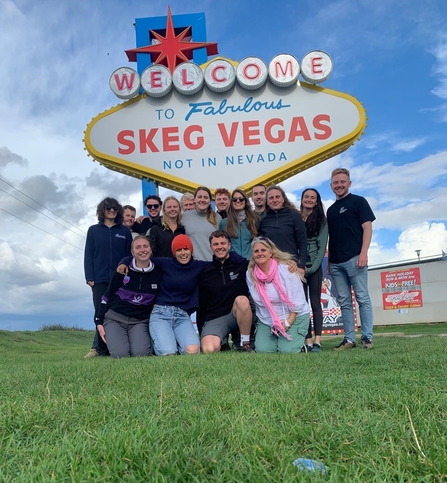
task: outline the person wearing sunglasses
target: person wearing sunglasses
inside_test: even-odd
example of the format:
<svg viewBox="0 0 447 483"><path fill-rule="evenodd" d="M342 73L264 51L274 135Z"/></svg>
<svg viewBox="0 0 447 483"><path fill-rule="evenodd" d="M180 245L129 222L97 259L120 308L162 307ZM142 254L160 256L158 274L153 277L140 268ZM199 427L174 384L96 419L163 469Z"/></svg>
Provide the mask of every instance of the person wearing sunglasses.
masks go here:
<svg viewBox="0 0 447 483"><path fill-rule="evenodd" d="M158 195L149 194L144 200L144 205L147 212L149 216L139 216L136 221L132 227L132 231L142 235L146 235L148 231L154 226L159 224L160 220L160 214L162 203L161 199Z"/></svg>
<svg viewBox="0 0 447 483"><path fill-rule="evenodd" d="M246 259L250 259L251 253L251 241L257 234L260 218L254 212L246 194L242 189L236 188L231 195L231 202L228 211L228 216L220 222L219 229L226 231L230 235L232 251L234 251Z"/></svg>
<svg viewBox="0 0 447 483"><path fill-rule="evenodd" d="M87 233L84 256L84 270L87 285L91 287L95 312L95 317L98 315L102 297L106 290L120 260L131 253L132 234L128 228L122 224L123 209L116 199L107 197L98 204L96 212L98 223L90 227ZM84 357L88 358L100 355L109 355L107 346L96 331L91 351Z"/></svg>

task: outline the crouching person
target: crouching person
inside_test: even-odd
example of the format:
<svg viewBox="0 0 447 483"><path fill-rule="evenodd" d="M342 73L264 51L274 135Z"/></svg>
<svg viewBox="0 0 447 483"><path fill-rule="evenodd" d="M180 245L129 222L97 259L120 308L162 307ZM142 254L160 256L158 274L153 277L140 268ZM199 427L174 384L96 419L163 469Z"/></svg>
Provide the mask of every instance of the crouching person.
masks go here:
<svg viewBox="0 0 447 483"><path fill-rule="evenodd" d="M258 320L255 343L257 352L271 352L294 353L301 352L307 332L310 318L309 307L304 294L303 285L298 274L290 272L289 264L291 256L287 253L281 252L273 242L262 236L252 240L252 253L247 272L247 283L256 307L256 313Z"/></svg>
<svg viewBox="0 0 447 483"><path fill-rule="evenodd" d="M99 313L94 319L100 336L107 344L110 353L113 358L117 358L133 356L147 356L152 354L151 340L149 333L149 319L161 280L162 271L153 264L150 259L152 253L148 239L144 236L136 236L132 242L132 258L127 275L115 272L103 297Z"/></svg>

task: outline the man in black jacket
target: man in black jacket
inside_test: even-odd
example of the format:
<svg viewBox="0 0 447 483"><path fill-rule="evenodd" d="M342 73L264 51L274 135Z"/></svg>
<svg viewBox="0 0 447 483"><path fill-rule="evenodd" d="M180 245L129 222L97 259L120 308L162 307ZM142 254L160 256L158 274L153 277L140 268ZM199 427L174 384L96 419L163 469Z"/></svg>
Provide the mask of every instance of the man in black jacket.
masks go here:
<svg viewBox="0 0 447 483"><path fill-rule="evenodd" d="M248 261L234 252L230 252L231 246L229 234L221 230L217 230L210 235L210 247L213 253L213 261L202 273L199 280L199 308L197 316L197 322L201 338L201 348L203 353L210 353L220 351L222 345L226 343L230 333L239 330L241 335L240 350L250 353L253 349L250 344L250 334L252 322L252 312L248 297L248 288L246 282L246 274Z"/></svg>
<svg viewBox="0 0 447 483"><path fill-rule="evenodd" d="M144 200L144 205L149 216L139 216L131 228L131 231L137 233L141 235L146 235L149 229L155 225L159 224L160 218L160 213L162 205L161 199L159 196L150 194Z"/></svg>

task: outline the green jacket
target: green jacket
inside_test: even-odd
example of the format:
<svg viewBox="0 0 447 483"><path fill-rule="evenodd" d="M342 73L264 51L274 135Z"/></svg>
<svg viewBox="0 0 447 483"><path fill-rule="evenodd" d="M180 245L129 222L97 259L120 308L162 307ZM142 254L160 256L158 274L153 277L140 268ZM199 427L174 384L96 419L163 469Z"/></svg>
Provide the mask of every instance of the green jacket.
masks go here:
<svg viewBox="0 0 447 483"><path fill-rule="evenodd" d="M250 259L251 255L251 245L252 237L251 233L248 228L245 219L238 225L237 231L238 237L236 238L230 237L231 241L231 250L237 253L241 256L248 260ZM227 221L228 223L228 218L226 218L221 221L219 225L219 229L226 231Z"/></svg>
<svg viewBox="0 0 447 483"><path fill-rule="evenodd" d="M307 256L305 276L307 277L311 275L316 272L321 265L323 261L327 246L328 238L328 225L326 221L320 230L318 236L308 238L307 243Z"/></svg>

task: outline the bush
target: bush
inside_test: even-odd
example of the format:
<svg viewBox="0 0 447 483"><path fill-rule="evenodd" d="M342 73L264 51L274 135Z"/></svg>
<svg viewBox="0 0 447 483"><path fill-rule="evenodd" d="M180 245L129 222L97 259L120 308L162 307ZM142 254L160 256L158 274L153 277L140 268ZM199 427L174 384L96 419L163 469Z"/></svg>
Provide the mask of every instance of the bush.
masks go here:
<svg viewBox="0 0 447 483"><path fill-rule="evenodd" d="M60 324L53 324L49 325L45 324L38 330L44 331L57 330L79 331L84 331L88 330L77 326L70 327Z"/></svg>

